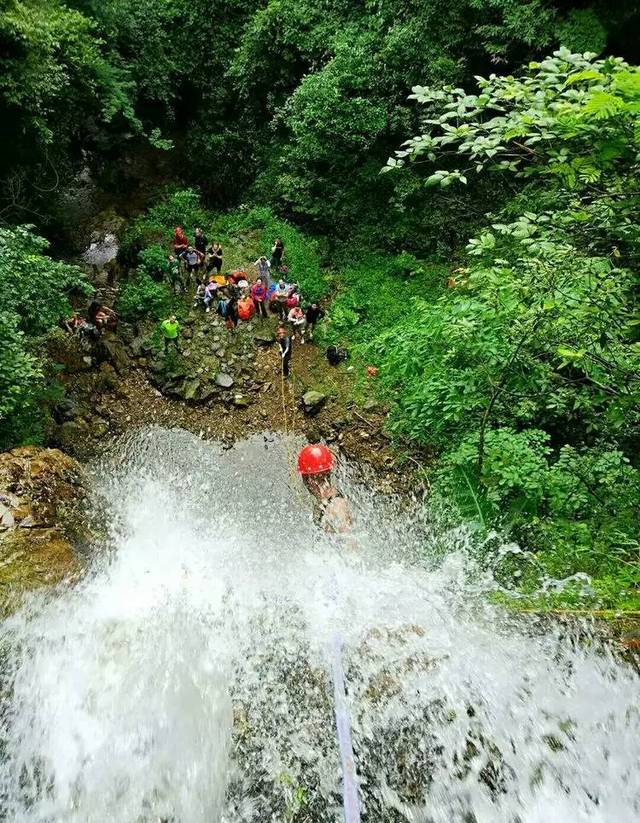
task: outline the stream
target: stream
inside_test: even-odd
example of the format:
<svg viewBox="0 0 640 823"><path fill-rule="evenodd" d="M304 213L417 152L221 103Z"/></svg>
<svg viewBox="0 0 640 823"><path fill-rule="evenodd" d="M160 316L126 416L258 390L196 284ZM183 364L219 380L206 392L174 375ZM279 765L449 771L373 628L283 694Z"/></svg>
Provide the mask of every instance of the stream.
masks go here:
<svg viewBox="0 0 640 823"><path fill-rule="evenodd" d="M258 823L342 820L342 782L334 716L330 645L334 634L340 637L364 822L374 823L633 823L640 812L640 683L636 673L586 630L510 615L487 601L495 581L472 564L468 531L439 529L424 505L380 496L353 467L341 466L339 482L355 510L357 550L323 534L313 523L311 500L290 467L299 443L274 435L255 436L227 450L184 431L153 428L126 437L92 473L96 496L107 515L108 533L94 548L91 570L80 583L46 594L33 594L25 607L2 623L2 707L0 737L0 820L15 823Z"/></svg>

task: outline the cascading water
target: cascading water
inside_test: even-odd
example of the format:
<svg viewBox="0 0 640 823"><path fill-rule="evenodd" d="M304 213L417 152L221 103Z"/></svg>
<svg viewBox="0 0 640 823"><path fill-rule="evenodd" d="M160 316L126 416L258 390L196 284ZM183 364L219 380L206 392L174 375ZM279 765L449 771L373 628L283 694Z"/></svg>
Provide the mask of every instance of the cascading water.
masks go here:
<svg viewBox="0 0 640 823"><path fill-rule="evenodd" d="M597 642L577 642L564 627L514 619L486 601L491 579L470 572L464 531L442 535L425 518L422 507L382 499L344 470L340 482L355 508L357 549L326 537L314 526L310 498L291 475L288 454L297 445L274 436L255 437L226 452L185 432L153 429L132 438L96 472L96 485L111 520L109 539L96 549L93 568L82 583L32 600L2 626L2 747L0 751L0 819L22 823L83 823L337 821L341 814L341 777L333 711L331 638L340 636L365 822L421 821L425 823L632 823L640 811L640 687L636 673Z"/></svg>

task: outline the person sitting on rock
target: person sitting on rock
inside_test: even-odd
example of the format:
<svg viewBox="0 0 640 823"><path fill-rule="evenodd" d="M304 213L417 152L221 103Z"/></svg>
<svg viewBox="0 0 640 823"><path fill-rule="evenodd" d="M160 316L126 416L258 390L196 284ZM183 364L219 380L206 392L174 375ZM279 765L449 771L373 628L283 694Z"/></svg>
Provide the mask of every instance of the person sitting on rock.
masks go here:
<svg viewBox="0 0 640 823"><path fill-rule="evenodd" d="M208 282L204 289L204 295L203 300L206 312L209 313L211 304L218 300L218 285L213 277L210 277Z"/></svg>
<svg viewBox="0 0 640 823"><path fill-rule="evenodd" d="M238 313L239 319L245 321L245 322L250 320L255 312L255 308L252 298L245 294L238 302Z"/></svg>
<svg viewBox="0 0 640 823"><path fill-rule="evenodd" d="M84 317L75 311L71 316L63 321L62 325L65 330L72 334L79 334L81 331L83 326L86 325L86 321Z"/></svg>
<svg viewBox="0 0 640 823"><path fill-rule="evenodd" d="M91 303L88 310L88 319L101 333L105 330L114 330L117 325L117 314L111 309L94 300Z"/></svg>
<svg viewBox="0 0 640 823"><path fill-rule="evenodd" d="M205 288L204 284L200 283L197 287L194 297L193 308L203 305L205 302Z"/></svg>
<svg viewBox="0 0 640 823"><path fill-rule="evenodd" d="M304 340L306 325L306 321L305 314L299 306L295 306L290 309L287 318L288 321L292 326L293 333L298 332L300 335L300 341L302 345L306 341Z"/></svg>

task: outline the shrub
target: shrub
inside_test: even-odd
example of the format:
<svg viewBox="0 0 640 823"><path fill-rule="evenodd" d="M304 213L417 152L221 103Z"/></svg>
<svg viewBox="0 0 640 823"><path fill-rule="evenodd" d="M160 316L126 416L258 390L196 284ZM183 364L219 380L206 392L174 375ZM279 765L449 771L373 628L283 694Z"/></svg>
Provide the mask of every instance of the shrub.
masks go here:
<svg viewBox="0 0 640 823"><path fill-rule="evenodd" d="M48 244L45 240L33 234L30 226L19 226L9 230L0 228L0 371L0 448L8 448L24 442L39 441L42 437L43 423L47 408L48 382L45 378L46 363L43 354L43 339L47 332L71 313L69 294L74 290L87 293L90 289L79 268L50 259L45 253Z"/></svg>
<svg viewBox="0 0 640 823"><path fill-rule="evenodd" d="M144 317L150 317L154 319L159 319L171 311L172 294L165 284L154 281L144 267L139 267L131 276L122 289L117 307L120 316L126 321L134 322Z"/></svg>
<svg viewBox="0 0 640 823"><path fill-rule="evenodd" d="M170 271L167 249L156 243L145 248L140 251L138 257L140 263L151 277L156 280L160 280L168 278Z"/></svg>

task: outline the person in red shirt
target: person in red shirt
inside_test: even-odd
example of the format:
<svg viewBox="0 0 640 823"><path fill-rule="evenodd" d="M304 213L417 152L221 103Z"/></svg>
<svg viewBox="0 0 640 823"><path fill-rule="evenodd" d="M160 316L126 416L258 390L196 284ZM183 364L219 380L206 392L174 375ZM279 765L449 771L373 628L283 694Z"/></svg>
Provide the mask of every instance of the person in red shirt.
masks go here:
<svg viewBox="0 0 640 823"><path fill-rule="evenodd" d="M174 230L174 238L173 243L175 256L179 259L182 254L189 248L189 241L182 227L177 226Z"/></svg>

